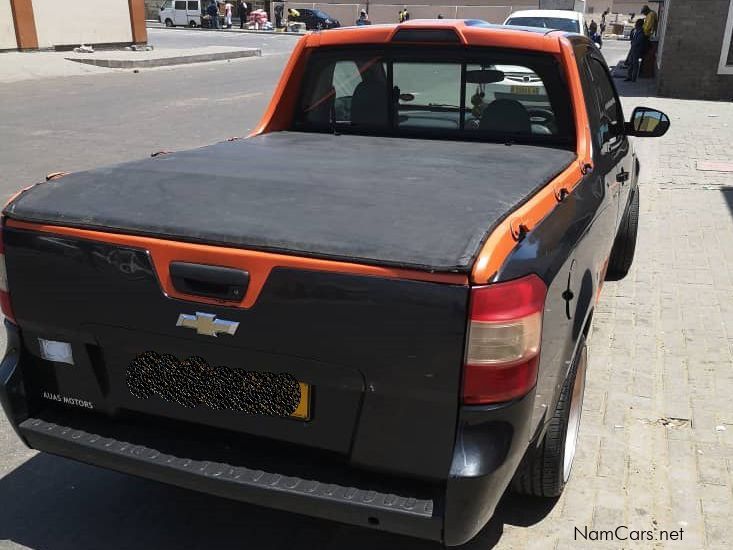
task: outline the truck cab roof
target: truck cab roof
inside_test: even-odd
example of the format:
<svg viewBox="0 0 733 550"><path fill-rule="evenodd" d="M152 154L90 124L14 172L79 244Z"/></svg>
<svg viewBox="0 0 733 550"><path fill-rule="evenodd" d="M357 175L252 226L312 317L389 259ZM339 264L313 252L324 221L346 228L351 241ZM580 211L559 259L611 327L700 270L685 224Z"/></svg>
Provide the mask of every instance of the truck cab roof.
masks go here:
<svg viewBox="0 0 733 550"><path fill-rule="evenodd" d="M482 20L472 19L451 19L435 20L413 20L400 24L389 24L333 29L323 33L313 33L303 38L303 45L307 48L357 44L387 44L391 42L437 44L453 43L468 46L484 46L539 51L556 54L560 52L559 40L565 33L548 28L511 27L492 24Z"/></svg>

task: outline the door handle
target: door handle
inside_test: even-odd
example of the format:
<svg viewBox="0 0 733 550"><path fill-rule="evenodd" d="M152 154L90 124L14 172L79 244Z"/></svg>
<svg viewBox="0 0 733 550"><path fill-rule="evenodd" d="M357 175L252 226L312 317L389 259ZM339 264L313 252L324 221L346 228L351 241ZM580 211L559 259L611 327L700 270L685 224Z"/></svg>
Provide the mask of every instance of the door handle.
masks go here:
<svg viewBox="0 0 733 550"><path fill-rule="evenodd" d="M629 179L629 172L626 172L622 167L621 171L616 175L616 181L622 184L625 184Z"/></svg>
<svg viewBox="0 0 733 550"><path fill-rule="evenodd" d="M238 302L242 300L246 292L249 281L249 272L242 270L225 267L183 262L171 262L169 269L173 286L177 290L182 293L218 299L226 301L233 301Z"/></svg>

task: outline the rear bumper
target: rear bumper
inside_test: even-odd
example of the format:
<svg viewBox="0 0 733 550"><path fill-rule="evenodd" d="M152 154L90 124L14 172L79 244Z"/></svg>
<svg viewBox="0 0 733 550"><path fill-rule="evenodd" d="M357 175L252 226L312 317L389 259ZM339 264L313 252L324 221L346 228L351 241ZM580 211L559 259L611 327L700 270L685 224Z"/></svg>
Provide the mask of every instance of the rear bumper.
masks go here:
<svg viewBox="0 0 733 550"><path fill-rule="evenodd" d="M205 438L184 423L162 426L146 422L141 430L141 423L63 408L46 408L27 395L22 375L21 337L16 326L6 322L8 350L0 368L0 400L11 423L22 440L32 448L125 473L257 505L454 545L462 544L474 536L491 517L527 446L533 395L496 407L466 407L461 410L452 468L448 480L435 484L358 471L348 466L340 471L320 462L300 455L300 448L290 447L291 453L281 449L270 456L277 460L250 455L246 444L224 453L232 441L229 432L218 432ZM298 463L294 468L280 466L284 454Z"/></svg>
<svg viewBox="0 0 733 550"><path fill-rule="evenodd" d="M206 460L200 460L169 454L147 446L108 437L36 418L29 418L20 424L19 430L33 448L122 472L232 499L297 513L358 525L377 526L388 531L418 537L439 540L441 535L441 520L434 513L433 500L411 498L291 476Z"/></svg>

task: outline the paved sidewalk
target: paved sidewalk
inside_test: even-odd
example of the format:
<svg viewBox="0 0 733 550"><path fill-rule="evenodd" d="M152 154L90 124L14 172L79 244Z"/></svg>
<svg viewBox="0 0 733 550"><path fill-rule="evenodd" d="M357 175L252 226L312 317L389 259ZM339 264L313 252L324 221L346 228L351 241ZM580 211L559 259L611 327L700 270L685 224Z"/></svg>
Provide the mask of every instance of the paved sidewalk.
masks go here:
<svg viewBox="0 0 733 550"><path fill-rule="evenodd" d="M261 49L251 48L216 46L205 46L193 48L170 48L148 51L126 51L122 49L108 50L97 50L92 53L77 53L72 51L58 52L14 52L0 53L0 83L6 83L43 78L64 77L107 72L117 69L149 68L236 59L261 55Z"/></svg>
<svg viewBox="0 0 733 550"><path fill-rule="evenodd" d="M144 51L103 51L92 53L73 53L64 57L67 60L90 65L114 68L149 68L236 59L250 57L261 56L261 50L254 48L240 48L216 46L173 50L169 49Z"/></svg>
<svg viewBox="0 0 733 550"><path fill-rule="evenodd" d="M733 173L697 170L698 161L733 161L730 144L733 127L733 104L634 97L625 99L626 116L636 104L659 108L671 116L672 126L667 136L654 140L635 140L642 164L640 232L634 267L625 281L607 284L595 315L590 345L588 379L578 453L570 485L549 514L538 522L512 500L499 515L506 524L496 549L608 548L733 549L733 330ZM660 530L684 529L681 542L587 541L575 536L574 527L611 531L621 524L632 530L652 530L656 539Z"/></svg>

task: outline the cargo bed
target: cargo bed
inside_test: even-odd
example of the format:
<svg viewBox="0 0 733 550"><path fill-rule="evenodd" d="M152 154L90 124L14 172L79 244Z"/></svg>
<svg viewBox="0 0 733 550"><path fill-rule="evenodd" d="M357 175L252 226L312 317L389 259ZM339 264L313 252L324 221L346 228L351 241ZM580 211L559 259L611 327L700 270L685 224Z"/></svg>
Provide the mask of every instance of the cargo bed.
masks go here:
<svg viewBox="0 0 733 550"><path fill-rule="evenodd" d="M566 150L531 146L286 132L280 132L67 175L36 186L20 195L5 210L5 215L16 220L141 235L177 240L406 268L459 272L467 272L492 228L569 165L576 155Z"/></svg>

